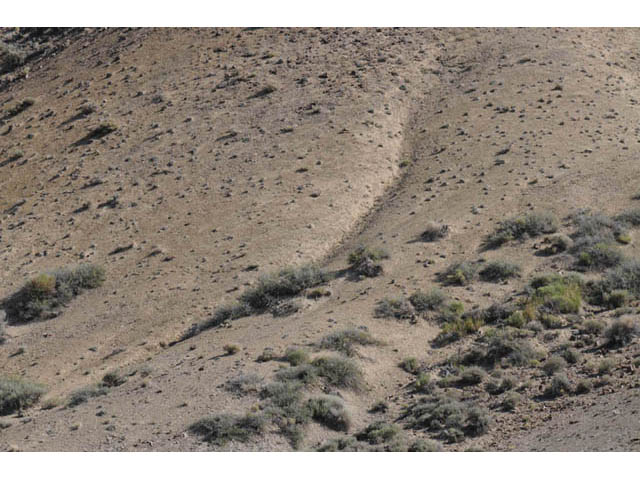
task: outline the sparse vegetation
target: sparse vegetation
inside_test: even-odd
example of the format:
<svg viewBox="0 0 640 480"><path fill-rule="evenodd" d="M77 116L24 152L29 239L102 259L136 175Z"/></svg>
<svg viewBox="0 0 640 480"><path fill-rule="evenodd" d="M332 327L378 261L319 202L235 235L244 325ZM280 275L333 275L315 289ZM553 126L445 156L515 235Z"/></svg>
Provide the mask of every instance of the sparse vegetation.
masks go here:
<svg viewBox="0 0 640 480"><path fill-rule="evenodd" d="M232 440L244 442L261 433L264 429L267 422L263 415L255 415L251 414L239 415L220 414L203 418L189 426L189 431L199 436L205 441L221 446Z"/></svg>
<svg viewBox="0 0 640 480"><path fill-rule="evenodd" d="M378 302L374 312L377 317L387 318L410 319L414 317L414 308L410 302L403 298L384 298Z"/></svg>
<svg viewBox="0 0 640 480"><path fill-rule="evenodd" d="M308 363L310 359L309 353L307 351L300 348L288 348L285 352L283 359L293 366L297 366Z"/></svg>
<svg viewBox="0 0 640 480"><path fill-rule="evenodd" d="M253 372L248 374L241 374L232 378L225 383L225 389L230 392L240 395L244 395L258 391L259 387L263 380L263 378Z"/></svg>
<svg viewBox="0 0 640 480"><path fill-rule="evenodd" d="M555 373L552 378L551 383L545 391L545 395L552 398L558 397L562 395L571 391L571 385L569 380L565 373Z"/></svg>
<svg viewBox="0 0 640 480"><path fill-rule="evenodd" d="M605 331L604 334L608 346L613 347L621 347L630 343L640 332L640 327L637 321L629 318L616 319Z"/></svg>
<svg viewBox="0 0 640 480"><path fill-rule="evenodd" d="M360 246L349 254L348 261L351 271L355 274L367 277L374 277L380 275L383 271L382 265L380 263L381 260L389 258L389 254L386 249L377 247Z"/></svg>
<svg viewBox="0 0 640 480"><path fill-rule="evenodd" d="M387 423L383 421L378 421L369 425L363 430L355 435L357 440L368 442L370 444L379 444L386 443L398 436L400 432L400 428L396 425Z"/></svg>
<svg viewBox="0 0 640 480"><path fill-rule="evenodd" d="M443 305L446 300L446 295L440 289L434 288L426 293L419 291L415 292L409 297L409 301L417 312L434 311L438 310Z"/></svg>
<svg viewBox="0 0 640 480"><path fill-rule="evenodd" d="M521 240L527 237L536 237L542 234L546 234L555 233L558 228L558 222L555 216L547 212L536 212L515 217L501 222L497 229L486 237L485 244L486 248L497 248L510 241L515 240Z"/></svg>
<svg viewBox="0 0 640 480"><path fill-rule="evenodd" d="M522 396L519 393L511 391L506 394L502 401L501 406L504 410L509 412L514 411L518 404L520 404L522 400Z"/></svg>
<svg viewBox="0 0 640 480"><path fill-rule="evenodd" d="M423 241L427 242L431 242L439 240L446 237L449 231L449 226L441 224L434 222L429 222L420 237Z"/></svg>
<svg viewBox="0 0 640 480"><path fill-rule="evenodd" d="M481 279L485 281L496 282L502 281L519 275L521 270L521 266L510 262L497 260L497 261L489 262L479 273Z"/></svg>
<svg viewBox="0 0 640 480"><path fill-rule="evenodd" d="M413 384L414 391L418 393L432 393L435 389L436 383L429 374L423 372L419 372Z"/></svg>
<svg viewBox="0 0 640 480"><path fill-rule="evenodd" d="M357 353L356 348L357 345L378 345L382 342L377 341L367 330L352 328L350 328L326 335L320 342L319 348L337 351L349 356L353 356Z"/></svg>
<svg viewBox="0 0 640 480"><path fill-rule="evenodd" d="M488 412L470 403L461 402L445 394L439 394L419 399L416 403L407 408L403 416L409 419L409 426L416 429L424 429L435 434L440 438L450 443L459 442L467 436L478 436L487 432L489 425Z"/></svg>
<svg viewBox="0 0 640 480"><path fill-rule="evenodd" d="M0 376L0 415L7 415L34 405L46 391L45 387L41 385L22 378L4 376Z"/></svg>
<svg viewBox="0 0 640 480"><path fill-rule="evenodd" d="M444 271L439 274L439 280L446 285L453 285L464 286L470 284L475 279L478 268L476 264L466 261L458 262L451 265Z"/></svg>
<svg viewBox="0 0 640 480"><path fill-rule="evenodd" d="M233 344L227 344L223 346L223 349L226 355L233 355L237 353L240 349L241 348L237 345Z"/></svg>
<svg viewBox="0 0 640 480"><path fill-rule="evenodd" d="M402 360L399 365L402 369L408 373L413 374L417 374L419 370L420 366L418 360L414 357L409 357Z"/></svg>
<svg viewBox="0 0 640 480"><path fill-rule="evenodd" d="M343 401L338 397L330 395L324 395L322 396L309 399L307 406L310 410L312 419L331 429L339 431L348 431L351 424L351 419L349 414L344 405Z"/></svg>
<svg viewBox="0 0 640 480"><path fill-rule="evenodd" d="M545 373L549 376L551 376L556 373L563 370L567 367L567 362L562 356L553 355L545 362L542 368Z"/></svg>
<svg viewBox="0 0 640 480"><path fill-rule="evenodd" d="M44 273L30 280L17 292L4 300L2 306L6 310L8 322L26 322L56 317L57 313L56 309L65 306L74 297L86 290L99 287L105 280L105 270L101 267L88 264L84 264L72 269L65 269L57 270L51 273Z"/></svg>
<svg viewBox="0 0 640 480"><path fill-rule="evenodd" d="M317 375L325 380L330 386L345 388L355 390L360 390L364 385L364 380L362 371L353 361L347 358L339 357L318 357L312 361L312 366L316 369Z"/></svg>
<svg viewBox="0 0 640 480"><path fill-rule="evenodd" d="M74 407L81 404L87 402L91 398L93 398L105 395L108 393L109 387L102 385L91 385L93 386L84 387L77 390L72 393L69 398L68 403L68 407Z"/></svg>

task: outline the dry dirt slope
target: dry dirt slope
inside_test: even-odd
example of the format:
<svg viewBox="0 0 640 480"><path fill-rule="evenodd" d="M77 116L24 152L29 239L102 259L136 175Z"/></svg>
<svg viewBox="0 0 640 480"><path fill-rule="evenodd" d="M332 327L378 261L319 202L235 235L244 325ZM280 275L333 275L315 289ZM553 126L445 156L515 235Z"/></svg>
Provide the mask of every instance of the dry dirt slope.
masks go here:
<svg viewBox="0 0 640 480"><path fill-rule="evenodd" d="M91 30L69 33L57 55L34 59L26 76L17 74L0 93L3 112L29 97L35 103L0 126L1 296L5 298L36 273L86 261L106 266L106 285L77 297L57 319L7 327L8 341L0 346L1 371L25 376L48 385L48 398L64 398L76 388L92 384L113 368L138 372L122 385L75 408L32 409L5 419L9 426L0 431L1 448L36 450L195 450L216 448L185 432L188 425L206 413L243 412L259 404L256 395L237 396L220 387L228 380L252 372L269 379L282 363L254 361L266 347L281 353L288 345L307 345L344 326L364 326L386 345L362 347L356 362L365 370L366 392L340 391L352 412L355 433L376 419L394 420L415 397L406 386L413 378L396 366L403 357L415 356L437 373L436 365L454 351L430 346L439 328L431 321L406 322L373 317L376 302L387 296L407 295L434 285L437 273L456 259L505 258L522 263L523 277L501 284L478 282L469 287L446 287L447 294L470 307L510 298L537 272L562 269L561 260L532 256L533 241L479 254L482 237L502 218L533 209L547 209L562 217L585 206L613 214L631 205L636 192L638 63L634 50L637 30L375 30L214 30ZM391 254L383 276L355 282L344 276L329 282L330 298L302 301L302 309L290 316L254 315L167 348L191 323L203 321L262 274L287 265L319 260L332 272L346 268L346 255L360 243L384 245ZM605 404L636 383L627 377L590 395L544 403L532 400L511 414L494 409L490 433L446 448L564 448L550 440L533 446L527 434L548 440L545 424L553 417L570 417L586 403ZM231 442L224 449L290 449L287 439L271 431L249 443ZM450 225L450 236L437 243L415 242L430 219ZM310 424L302 448L310 448L338 434ZM82 141L90 130L109 121L118 129L99 140ZM479 387L462 394L489 407L493 400ZM628 450L638 444L623 436L619 442L605 437L599 442ZM390 405L387 413L367 413L373 402L385 398ZM596 444L573 439L565 449L593 449ZM235 356L222 355L225 343L242 347ZM409 438L428 435L408 429ZM635 240L624 251L635 252Z"/></svg>

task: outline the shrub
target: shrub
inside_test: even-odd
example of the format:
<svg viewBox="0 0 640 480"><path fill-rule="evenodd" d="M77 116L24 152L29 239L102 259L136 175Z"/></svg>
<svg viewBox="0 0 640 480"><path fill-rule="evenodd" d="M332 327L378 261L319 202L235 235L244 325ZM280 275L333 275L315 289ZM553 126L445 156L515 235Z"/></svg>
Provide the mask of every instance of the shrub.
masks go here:
<svg viewBox="0 0 640 480"><path fill-rule="evenodd" d="M465 436L477 436L488 432L489 421L487 412L471 403L463 403L447 395L442 394L419 399L416 403L406 409L403 416L409 418L409 427L424 429L430 432L436 433L439 437L449 442L458 442L463 440Z"/></svg>
<svg viewBox="0 0 640 480"><path fill-rule="evenodd" d="M434 288L426 293L419 291L416 292L409 297L409 301L418 312L423 312L429 310L433 311L439 309L444 303L446 299L446 296L440 289Z"/></svg>
<svg viewBox="0 0 640 480"><path fill-rule="evenodd" d="M2 320L0 320L0 344L1 346L4 342L5 343L7 335L6 332L6 325L4 321Z"/></svg>
<svg viewBox="0 0 640 480"><path fill-rule="evenodd" d="M419 373L416 378L413 385L414 387L414 391L418 393L431 393L434 391L436 384L428 374L424 373Z"/></svg>
<svg viewBox="0 0 640 480"><path fill-rule="evenodd" d="M487 382L485 386L486 391L492 395L498 395L503 393L514 388L516 384L514 377L506 376L499 381L496 379L492 379Z"/></svg>
<svg viewBox="0 0 640 480"><path fill-rule="evenodd" d="M81 404L87 402L91 398L106 395L109 389L109 388L103 385L94 385L92 386L84 387L73 392L70 396L68 402L68 407L74 407Z"/></svg>
<svg viewBox="0 0 640 480"><path fill-rule="evenodd" d="M314 287L326 282L329 278L328 274L322 270L312 265L305 265L297 268L289 267L283 269L278 272L261 277L256 286L245 291L240 297L240 302L246 305L257 312L261 312L276 305L281 300L295 296L304 290L308 288Z"/></svg>
<svg viewBox="0 0 640 480"><path fill-rule="evenodd" d="M426 227L426 228L422 233L420 237L423 241L427 242L431 242L439 240L446 237L449 231L449 226L433 222L429 222Z"/></svg>
<svg viewBox="0 0 640 480"><path fill-rule="evenodd" d="M269 312L275 317L283 317L291 315L296 312L300 310L300 304L293 300L285 300L275 304L270 307Z"/></svg>
<svg viewBox="0 0 640 480"><path fill-rule="evenodd" d="M582 300L583 281L580 277L573 275L564 277L556 274L537 277L529 284L533 291L528 301L529 310L538 311L542 313L575 313L579 312ZM524 312L527 313L527 307Z"/></svg>
<svg viewBox="0 0 640 480"><path fill-rule="evenodd" d="M592 389L592 383L590 380L586 379L582 379L576 384L575 393L578 394L582 394L589 393Z"/></svg>
<svg viewBox="0 0 640 480"><path fill-rule="evenodd" d="M553 255L564 252L570 249L573 245L573 240L565 234L559 234L561 233L547 237L544 242L547 246L541 251L543 255Z"/></svg>
<svg viewBox="0 0 640 480"><path fill-rule="evenodd" d="M587 211L581 212L573 216L574 230L572 237L574 240L574 245L572 249L572 253L578 253L586 247L600 243L609 244L613 243L617 241L626 234L626 228L624 223L613 219L603 214L598 213L594 214Z"/></svg>
<svg viewBox="0 0 640 480"><path fill-rule="evenodd" d="M609 270L605 273L604 278L597 282L590 284L592 297L592 301L597 304L605 304L609 295L616 290L626 290L635 297L640 296L640 261L633 259L625 261L616 267Z"/></svg>
<svg viewBox="0 0 640 480"><path fill-rule="evenodd" d="M260 384L264 379L257 374L251 373L249 374L241 374L234 377L226 382L225 387L226 390L239 395L245 395L252 392L257 392Z"/></svg>
<svg viewBox="0 0 640 480"><path fill-rule="evenodd" d="M479 273L482 280L492 282L499 282L519 275L521 270L520 266L516 264L504 261L494 261L487 264Z"/></svg>
<svg viewBox="0 0 640 480"><path fill-rule="evenodd" d="M554 215L547 212L540 212L527 214L512 218L501 222L498 228L486 237L484 245L488 248L497 248L510 241L523 239L527 237L535 237L543 234L547 234L556 232L558 227L558 222Z"/></svg>
<svg viewBox="0 0 640 480"><path fill-rule="evenodd" d="M515 338L513 334L509 331L500 331L485 340L486 344L483 355L472 357L467 357L466 361L473 360L480 361L489 365L493 365L503 360L515 366L527 366L540 355L535 351L529 342L525 339Z"/></svg>
<svg viewBox="0 0 640 480"><path fill-rule="evenodd" d="M381 260L389 258L389 254L385 249L377 247L360 246L350 253L348 260L353 273L367 277L374 277L380 275L383 270L379 260Z"/></svg>
<svg viewBox="0 0 640 480"><path fill-rule="evenodd" d="M369 425L362 431L357 433L355 436L357 440L367 442L370 444L379 444L388 442L397 436L400 432L400 428L396 425L390 424L382 421L378 421Z"/></svg>
<svg viewBox="0 0 640 480"><path fill-rule="evenodd" d="M516 392L508 392L505 396L501 404L502 408L506 411L513 411L520 402L521 404L522 396Z"/></svg>
<svg viewBox="0 0 640 480"><path fill-rule="evenodd" d="M315 382L318 376L317 374L317 370L312 364L303 364L301 365L280 370L276 374L276 379L283 382L296 381L305 384L310 384Z"/></svg>
<svg viewBox="0 0 640 480"><path fill-rule="evenodd" d="M455 285L464 286L470 284L475 278L477 271L477 265L467 261L461 261L463 262L458 262L451 265L444 271L439 274L439 278L441 282L447 285Z"/></svg>
<svg viewBox="0 0 640 480"><path fill-rule="evenodd" d="M560 354L565 361L570 364L575 364L579 362L582 357L581 353L576 349L568 346L562 349Z"/></svg>
<svg viewBox="0 0 640 480"><path fill-rule="evenodd" d="M102 284L105 278L105 270L101 267L85 264L73 269L63 269L48 273L44 273L30 280L17 292L3 301L2 307L6 310L8 321L25 322L48 318L55 316L54 309L66 305L72 298L79 295L83 290L96 288Z"/></svg>
<svg viewBox="0 0 640 480"><path fill-rule="evenodd" d="M384 298L378 302L374 312L376 317L404 319L411 319L414 315L414 308L405 298Z"/></svg>
<svg viewBox="0 0 640 480"><path fill-rule="evenodd" d="M399 366L408 373L413 374L417 374L419 370L420 366L418 360L414 357L408 357L401 361Z"/></svg>
<svg viewBox="0 0 640 480"><path fill-rule="evenodd" d="M409 446L408 451L411 452L439 452L443 449L438 442L432 440L418 439Z"/></svg>
<svg viewBox="0 0 640 480"><path fill-rule="evenodd" d="M312 365L316 369L317 375L325 380L330 386L346 388L354 390L360 390L364 384L364 379L362 371L354 362L349 359L340 357L320 357L313 360Z"/></svg>
<svg viewBox="0 0 640 480"><path fill-rule="evenodd" d="M571 391L570 383L565 373L556 373L553 377L549 386L545 391L546 396L554 398L562 395Z"/></svg>
<svg viewBox="0 0 640 480"><path fill-rule="evenodd" d="M560 356L554 355L548 359L545 363L542 368L545 373L550 376L566 368L567 364L566 360Z"/></svg>
<svg viewBox="0 0 640 480"><path fill-rule="evenodd" d="M124 384L127 380L122 374L117 371L112 371L107 373L103 376L101 384L108 388L116 387Z"/></svg>
<svg viewBox="0 0 640 480"><path fill-rule="evenodd" d="M441 331L434 340L434 344L437 346L442 346L457 340L465 336L478 332L485 322L480 318L466 317L458 317L444 323L441 327Z"/></svg>
<svg viewBox="0 0 640 480"><path fill-rule="evenodd" d="M308 363L310 359L308 352L302 349L296 348L288 348L285 353L284 360L288 362L291 366L296 366Z"/></svg>
<svg viewBox="0 0 640 480"><path fill-rule="evenodd" d="M307 405L311 412L311 416L314 420L331 429L339 431L348 431L351 424L351 419L349 414L345 407L343 402L339 397L328 395L313 398L308 401Z"/></svg>
<svg viewBox="0 0 640 480"><path fill-rule="evenodd" d="M620 214L614 217L616 221L634 226L635 227L640 226L640 209L636 207L627 210Z"/></svg>
<svg viewBox="0 0 640 480"><path fill-rule="evenodd" d="M577 258L576 267L586 270L594 270L598 271L617 266L624 260L624 255L618 248L610 244L604 243L598 243L586 246L577 253Z"/></svg>
<svg viewBox="0 0 640 480"><path fill-rule="evenodd" d="M588 319L583 322L581 330L584 332L590 334L599 334L605 329L606 325L603 321L596 319Z"/></svg>
<svg viewBox="0 0 640 480"><path fill-rule="evenodd" d="M7 415L12 413L29 407L37 403L46 390L44 386L21 378L14 377L0 376L0 415Z"/></svg>
<svg viewBox="0 0 640 480"><path fill-rule="evenodd" d="M373 337L367 330L351 328L336 332L327 335L320 341L320 348L338 351L348 356L352 356L356 354L356 345L378 345L381 343Z"/></svg>
<svg viewBox="0 0 640 480"><path fill-rule="evenodd" d="M254 436L258 435L263 431L266 424L266 418L261 415L254 415L250 414L242 415L219 414L217 415L206 417L194 423L189 426L189 431L201 437L204 441L221 446L232 440L236 440L241 442L245 442Z"/></svg>
<svg viewBox="0 0 640 480"><path fill-rule="evenodd" d="M486 376L486 372L482 369L478 367L472 367L464 370L462 372L459 376L457 383L462 386L467 386L476 385L480 384L484 380Z"/></svg>
<svg viewBox="0 0 640 480"><path fill-rule="evenodd" d="M212 317L198 324L194 324L180 337L179 341L184 341L197 335L204 331L217 327L228 321L247 316L251 314L251 309L248 305L241 303L237 303L229 306L222 306L216 309L213 314Z"/></svg>
<svg viewBox="0 0 640 480"><path fill-rule="evenodd" d="M294 381L277 381L266 385L261 391L260 394L261 398L270 400L273 405L282 408L286 408L299 403L302 400L301 383Z"/></svg>
<svg viewBox="0 0 640 480"><path fill-rule="evenodd" d="M241 348L237 345L233 344L227 344L223 346L223 349L226 355L233 355L237 353L240 349Z"/></svg>
<svg viewBox="0 0 640 480"><path fill-rule="evenodd" d="M626 318L622 319L617 319L605 330L604 335L608 345L612 347L620 347L629 344L640 331L637 321Z"/></svg>

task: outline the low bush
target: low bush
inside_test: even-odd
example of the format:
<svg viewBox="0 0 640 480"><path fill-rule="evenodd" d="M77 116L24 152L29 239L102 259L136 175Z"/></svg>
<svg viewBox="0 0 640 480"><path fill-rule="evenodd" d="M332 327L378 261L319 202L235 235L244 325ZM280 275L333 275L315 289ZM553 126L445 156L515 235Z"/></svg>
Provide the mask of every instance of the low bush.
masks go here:
<svg viewBox="0 0 640 480"><path fill-rule="evenodd" d="M0 376L0 415L7 415L34 405L46 391L45 386L20 378L14 377Z"/></svg>
<svg viewBox="0 0 640 480"><path fill-rule="evenodd" d="M259 387L263 380L263 378L258 375L253 373L241 374L232 378L225 383L225 389L230 392L240 395L246 395L250 393L258 392Z"/></svg>
<svg viewBox="0 0 640 480"><path fill-rule="evenodd" d="M403 417L409 419L409 426L415 429L424 429L435 434L440 438L450 443L462 441L467 436L478 436L488 432L489 418L487 412L471 403L461 402L445 394L441 394L422 398L405 410Z"/></svg>
<svg viewBox="0 0 640 480"><path fill-rule="evenodd" d="M374 277L380 275L383 271L382 265L380 263L381 260L389 258L389 254L385 249L377 247L360 246L355 250L349 254L348 261L350 268L353 273L367 277Z"/></svg>
<svg viewBox="0 0 640 480"><path fill-rule="evenodd" d="M485 246L488 248L497 248L510 241L515 240L521 240L527 237L536 237L542 234L547 234L556 232L558 227L558 222L555 216L547 212L535 212L511 218L500 223L499 227L485 238Z"/></svg>
<svg viewBox="0 0 640 480"><path fill-rule="evenodd" d="M510 390L514 388L516 384L516 380L510 376L506 376L501 379L497 379L491 378L485 385L486 391L492 395L498 395Z"/></svg>
<svg viewBox="0 0 640 480"><path fill-rule="evenodd" d="M194 423L189 426L189 431L199 436L205 441L220 446L222 446L231 440L246 442L252 437L256 436L262 433L267 423L267 419L262 415L238 415L221 414L207 417L206 417Z"/></svg>
<svg viewBox="0 0 640 480"><path fill-rule="evenodd" d="M56 309L66 305L74 297L86 290L97 288L105 281L105 270L101 267L87 264L83 264L73 269L62 269L49 273L44 273L30 280L17 292L3 301L1 306L6 310L8 322L26 322L49 318L57 316Z"/></svg>
<svg viewBox="0 0 640 480"><path fill-rule="evenodd" d="M320 343L319 348L337 351L349 356L353 356L357 353L356 348L357 345L379 345L381 342L376 339L368 332L362 329L349 328L344 330L332 333L325 336Z"/></svg>
<svg viewBox="0 0 640 480"><path fill-rule="evenodd" d="M578 394L584 394L588 393L592 390L593 386L591 381L587 379L582 379L576 384L575 393Z"/></svg>
<svg viewBox="0 0 640 480"><path fill-rule="evenodd" d="M307 406L310 410L312 419L331 429L339 431L348 431L351 425L351 418L349 413L345 408L343 401L339 397L328 395L321 396L309 399Z"/></svg>
<svg viewBox="0 0 640 480"><path fill-rule="evenodd" d="M556 373L566 368L567 364L566 360L562 356L553 355L545 362L542 368L545 373L549 376L551 376Z"/></svg>
<svg viewBox="0 0 640 480"><path fill-rule="evenodd" d="M294 366L298 366L304 364L309 363L310 359L309 353L305 350L298 348L288 348L285 352L283 359L291 365Z"/></svg>
<svg viewBox="0 0 640 480"><path fill-rule="evenodd" d="M70 396L68 402L68 407L74 407L81 404L87 402L91 398L93 398L105 395L108 393L109 387L102 385L94 385L92 386L84 387L73 392Z"/></svg>
<svg viewBox="0 0 640 480"><path fill-rule="evenodd" d="M380 444L388 442L400 434L400 428L396 425L390 424L383 421L378 421L369 425L363 430L357 433L355 436L357 440L367 442L370 444Z"/></svg>
<svg viewBox="0 0 640 480"><path fill-rule="evenodd" d="M480 278L485 281L492 282L499 282L519 275L521 271L521 267L519 265L505 261L499 261L491 261L479 272Z"/></svg>
<svg viewBox="0 0 640 480"><path fill-rule="evenodd" d="M415 313L413 306L410 302L403 298L384 298L378 302L374 312L377 317L403 319L412 319Z"/></svg>
<svg viewBox="0 0 640 480"><path fill-rule="evenodd" d="M444 238L448 235L449 231L449 226L441 224L434 222L429 222L424 230L420 236L421 240L427 242L433 242Z"/></svg>
<svg viewBox="0 0 640 480"><path fill-rule="evenodd" d="M501 406L505 411L514 411L518 404L520 404L522 400L522 396L519 393L511 391L506 394L502 401Z"/></svg>
<svg viewBox="0 0 640 480"><path fill-rule="evenodd" d="M440 289L434 288L426 293L419 291L415 292L409 297L409 301L417 312L434 311L439 309L443 305L446 300L446 296Z"/></svg>
<svg viewBox="0 0 640 480"><path fill-rule="evenodd" d="M585 246L576 253L577 258L576 265L577 269L599 271L617 266L623 262L625 258L623 253L616 246L606 243L597 243Z"/></svg>
<svg viewBox="0 0 640 480"><path fill-rule="evenodd" d="M584 281L576 275L562 276L555 274L535 278L530 284L529 289L531 293L525 307L524 312L531 320L536 319L541 320L537 314L572 313L578 313L580 309L582 301L582 293L584 286Z"/></svg>
<svg viewBox="0 0 640 480"><path fill-rule="evenodd" d="M470 367L472 368L467 368L462 371L457 381L458 385L463 386L468 386L477 385L483 382L486 376L486 372L482 368L476 367Z"/></svg>
<svg viewBox="0 0 640 480"><path fill-rule="evenodd" d="M475 279L478 268L476 264L466 261L458 262L451 265L444 271L439 274L439 280L446 285L453 285L464 286L470 284Z"/></svg>
<svg viewBox="0 0 640 480"><path fill-rule="evenodd" d="M340 388L345 388L355 390L359 390L363 388L364 384L364 379L362 371L353 361L347 358L337 357L320 357L313 360L312 365L316 370L317 375L325 380L329 385Z"/></svg>
<svg viewBox="0 0 640 480"><path fill-rule="evenodd" d="M422 372L417 374L416 378L413 384L414 391L418 393L433 393L436 386L436 382L432 379L430 375Z"/></svg>
<svg viewBox="0 0 640 480"><path fill-rule="evenodd" d="M622 318L614 321L604 332L604 336L609 347L621 347L630 343L640 332L640 328L637 321L627 318Z"/></svg>
<svg viewBox="0 0 640 480"><path fill-rule="evenodd" d="M408 373L413 374L418 374L420 367L418 360L414 357L409 357L402 360L399 365L402 369Z"/></svg>
<svg viewBox="0 0 640 480"><path fill-rule="evenodd" d="M562 395L571 391L571 385L569 380L565 373L555 373L552 379L550 384L545 391L545 395L552 398L558 397Z"/></svg>
<svg viewBox="0 0 640 480"><path fill-rule="evenodd" d="M627 210L613 218L614 219L619 222L628 224L635 227L640 226L640 208L635 207L631 209Z"/></svg>

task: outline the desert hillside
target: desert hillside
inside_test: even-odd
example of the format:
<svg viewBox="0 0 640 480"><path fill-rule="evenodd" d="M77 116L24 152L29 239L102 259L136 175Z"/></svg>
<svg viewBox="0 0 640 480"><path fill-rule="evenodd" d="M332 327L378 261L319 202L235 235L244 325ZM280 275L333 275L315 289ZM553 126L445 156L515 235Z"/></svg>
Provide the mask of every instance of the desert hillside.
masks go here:
<svg viewBox="0 0 640 480"><path fill-rule="evenodd" d="M0 333L0 450L26 451L375 450L638 450L640 265L638 195L640 30L628 29L4 29L0 29Z"/></svg>

